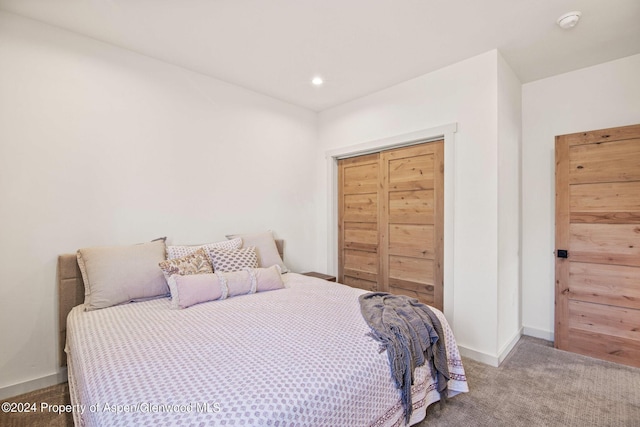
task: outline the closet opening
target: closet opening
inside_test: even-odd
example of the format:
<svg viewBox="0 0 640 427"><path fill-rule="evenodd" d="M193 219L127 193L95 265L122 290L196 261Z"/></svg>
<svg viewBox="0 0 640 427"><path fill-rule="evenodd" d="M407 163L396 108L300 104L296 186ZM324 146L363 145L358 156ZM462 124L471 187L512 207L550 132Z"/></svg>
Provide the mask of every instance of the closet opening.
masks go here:
<svg viewBox="0 0 640 427"><path fill-rule="evenodd" d="M328 271L336 275L346 284L367 289L409 294L443 310L448 319L454 319L453 306L454 282L453 271L454 239L454 137L457 127L456 123L333 150L326 152L328 181ZM433 175L434 170L443 171L440 178ZM346 177L347 193L341 192ZM376 181L375 192L371 192L373 179ZM441 149L433 151L438 143ZM379 219L384 224L379 227ZM440 189L433 187L435 182Z"/></svg>
<svg viewBox="0 0 640 427"><path fill-rule="evenodd" d="M375 153L338 160L338 282L371 291L379 291L408 295L439 309L443 310L443 240L444 140L438 140L400 148L385 150Z"/></svg>

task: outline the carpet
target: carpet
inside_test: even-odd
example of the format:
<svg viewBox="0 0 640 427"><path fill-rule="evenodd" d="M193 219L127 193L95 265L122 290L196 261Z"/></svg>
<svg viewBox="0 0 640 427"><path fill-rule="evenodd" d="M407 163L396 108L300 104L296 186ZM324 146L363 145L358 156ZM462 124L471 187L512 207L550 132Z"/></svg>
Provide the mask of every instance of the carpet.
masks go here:
<svg viewBox="0 0 640 427"><path fill-rule="evenodd" d="M426 419L418 427L449 426L583 426L640 426L640 368L634 368L555 349L549 341L523 336L500 367L496 368L464 358L463 362L469 383L470 392L450 399L442 406L435 404L428 408Z"/></svg>
<svg viewBox="0 0 640 427"><path fill-rule="evenodd" d="M5 400L8 402L19 404L36 404L37 412L10 412L0 411L0 426L5 427L60 427L73 426L73 417L71 413L64 414L64 413L57 414L49 411L41 411L41 404L44 403L50 405L70 405L69 391L67 382L38 390Z"/></svg>

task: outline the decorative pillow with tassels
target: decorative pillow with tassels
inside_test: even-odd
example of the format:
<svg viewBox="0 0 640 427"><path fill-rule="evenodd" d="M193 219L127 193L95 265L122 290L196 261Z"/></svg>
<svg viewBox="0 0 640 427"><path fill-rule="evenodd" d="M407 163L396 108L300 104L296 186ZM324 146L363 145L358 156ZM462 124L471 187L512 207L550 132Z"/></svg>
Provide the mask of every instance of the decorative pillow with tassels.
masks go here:
<svg viewBox="0 0 640 427"><path fill-rule="evenodd" d="M265 291L280 289L284 287L279 266L275 265L268 268L246 268L242 270L231 272L217 272L209 274L179 275L175 274L169 277L169 286L172 298L171 305L173 309L182 309L200 303L217 300L221 300L231 297Z"/></svg>

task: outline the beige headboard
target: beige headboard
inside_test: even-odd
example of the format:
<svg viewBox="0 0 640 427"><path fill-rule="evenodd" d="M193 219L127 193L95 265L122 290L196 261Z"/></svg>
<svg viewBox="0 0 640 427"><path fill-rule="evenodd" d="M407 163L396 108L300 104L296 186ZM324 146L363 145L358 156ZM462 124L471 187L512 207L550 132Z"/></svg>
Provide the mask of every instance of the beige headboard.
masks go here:
<svg viewBox="0 0 640 427"><path fill-rule="evenodd" d="M67 317L72 308L76 306L84 303L84 285L80 270L78 266L76 254L63 254L58 257L57 275L59 306L59 354L60 366L66 366L66 354L64 350L66 341L66 323ZM276 238L275 242L280 255L284 260L284 241Z"/></svg>
<svg viewBox="0 0 640 427"><path fill-rule="evenodd" d="M65 254L58 257L57 275L59 304L59 356L60 366L66 366L66 354L64 350L66 341L66 322L67 316L73 307L84 303L84 285L79 267L78 267L76 254Z"/></svg>

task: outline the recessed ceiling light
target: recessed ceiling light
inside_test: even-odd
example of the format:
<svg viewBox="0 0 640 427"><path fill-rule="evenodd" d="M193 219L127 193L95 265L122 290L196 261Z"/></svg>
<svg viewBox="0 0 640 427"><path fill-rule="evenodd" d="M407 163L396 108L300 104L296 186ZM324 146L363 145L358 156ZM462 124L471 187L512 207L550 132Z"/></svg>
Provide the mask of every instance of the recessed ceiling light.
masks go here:
<svg viewBox="0 0 640 427"><path fill-rule="evenodd" d="M557 23L562 29L568 29L572 28L576 26L581 16L581 12L577 11L573 11L562 15L558 18Z"/></svg>
<svg viewBox="0 0 640 427"><path fill-rule="evenodd" d="M322 85L324 81L323 80L320 76L315 76L311 81L311 83L315 86L320 86Z"/></svg>

